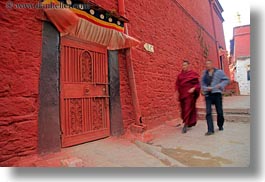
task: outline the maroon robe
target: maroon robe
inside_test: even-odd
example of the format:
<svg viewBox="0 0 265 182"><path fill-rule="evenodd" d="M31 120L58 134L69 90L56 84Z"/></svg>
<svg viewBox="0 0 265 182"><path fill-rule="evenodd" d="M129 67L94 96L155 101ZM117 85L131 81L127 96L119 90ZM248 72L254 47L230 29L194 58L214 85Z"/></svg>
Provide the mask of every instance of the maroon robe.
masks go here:
<svg viewBox="0 0 265 182"><path fill-rule="evenodd" d="M179 94L179 98L181 109L181 116L185 125L189 127L194 126L195 126L197 122L197 118L196 101L198 99L200 92L200 88L199 75L195 72L191 70L187 71L182 71L178 76L176 82L176 92L178 89ZM195 91L193 93L189 93L188 90L192 88L195 87Z"/></svg>

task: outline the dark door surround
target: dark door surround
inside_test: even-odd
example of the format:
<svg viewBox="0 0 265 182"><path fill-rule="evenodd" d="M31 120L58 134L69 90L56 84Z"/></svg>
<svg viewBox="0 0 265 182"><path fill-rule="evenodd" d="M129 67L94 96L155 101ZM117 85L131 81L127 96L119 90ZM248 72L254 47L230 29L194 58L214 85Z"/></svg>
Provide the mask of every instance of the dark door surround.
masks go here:
<svg viewBox="0 0 265 182"><path fill-rule="evenodd" d="M42 43L42 60L40 70L39 97L40 105L39 104L38 127L38 153L47 153L60 151L61 147L61 138L60 115L60 98L59 100L60 90L59 76L60 70L60 34L51 22L43 22ZM121 135L124 133L120 99L120 78L119 74L118 51L108 51L109 77L110 109L110 123L111 135Z"/></svg>

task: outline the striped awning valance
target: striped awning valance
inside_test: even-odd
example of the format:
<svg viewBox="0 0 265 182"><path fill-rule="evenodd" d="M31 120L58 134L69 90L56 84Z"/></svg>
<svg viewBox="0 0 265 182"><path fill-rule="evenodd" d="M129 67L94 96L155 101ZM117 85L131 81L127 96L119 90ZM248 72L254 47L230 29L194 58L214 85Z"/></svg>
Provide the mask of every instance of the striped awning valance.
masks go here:
<svg viewBox="0 0 265 182"><path fill-rule="evenodd" d="M127 19L120 18L111 14L106 11L99 10L93 7L88 4L80 3L82 4L75 3L70 0L45 0L43 3L45 13L48 18L56 27L61 34L61 36L69 35L77 37L81 39L89 41L100 44L106 46L110 50L114 50L127 48L135 46L139 44L140 42L134 38L125 34L124 31L124 24Z"/></svg>

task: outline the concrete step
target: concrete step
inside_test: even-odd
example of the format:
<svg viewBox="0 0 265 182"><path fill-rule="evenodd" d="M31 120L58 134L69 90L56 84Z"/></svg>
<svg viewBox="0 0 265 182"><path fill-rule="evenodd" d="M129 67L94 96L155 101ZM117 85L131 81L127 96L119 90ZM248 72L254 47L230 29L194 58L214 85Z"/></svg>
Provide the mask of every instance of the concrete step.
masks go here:
<svg viewBox="0 0 265 182"><path fill-rule="evenodd" d="M231 114L224 113L224 115L225 121L230 122L250 122L251 120L251 118L249 114L239 114L229 113ZM204 121L206 120L206 116L205 112L198 112L198 120L204 120ZM216 121L217 119L217 114L213 112L213 120Z"/></svg>
<svg viewBox="0 0 265 182"><path fill-rule="evenodd" d="M224 115L225 114L248 114L250 115L251 113L249 108L223 108ZM198 112L205 112L206 109L203 107L199 107L197 108ZM215 113L216 113L215 107L213 106L212 108L212 112Z"/></svg>

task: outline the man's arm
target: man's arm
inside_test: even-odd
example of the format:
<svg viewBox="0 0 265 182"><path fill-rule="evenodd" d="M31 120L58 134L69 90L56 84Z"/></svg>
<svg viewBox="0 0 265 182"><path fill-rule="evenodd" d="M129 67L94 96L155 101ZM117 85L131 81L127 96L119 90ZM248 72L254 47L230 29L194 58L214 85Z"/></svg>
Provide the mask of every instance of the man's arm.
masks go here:
<svg viewBox="0 0 265 182"><path fill-rule="evenodd" d="M225 75L224 71L220 70L219 71L219 77L221 81L220 82L217 86L217 88L219 88L223 90L224 90L224 88L228 85L230 81L229 78Z"/></svg>
<svg viewBox="0 0 265 182"><path fill-rule="evenodd" d="M207 86L206 79L206 70L205 72L204 70L203 75L201 79L201 87L204 92L205 92L209 91Z"/></svg>

